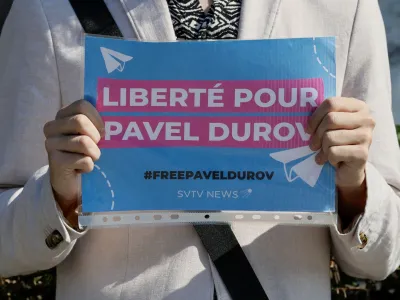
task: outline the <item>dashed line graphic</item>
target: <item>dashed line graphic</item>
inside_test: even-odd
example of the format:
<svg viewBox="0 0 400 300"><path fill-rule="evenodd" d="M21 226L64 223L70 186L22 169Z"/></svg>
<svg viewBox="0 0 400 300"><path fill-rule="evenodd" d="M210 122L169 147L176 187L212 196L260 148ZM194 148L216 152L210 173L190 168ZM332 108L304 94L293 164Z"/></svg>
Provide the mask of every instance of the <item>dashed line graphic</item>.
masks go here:
<svg viewBox="0 0 400 300"><path fill-rule="evenodd" d="M95 164L94 166L102 175L106 181L107 184L110 189L112 200L111 210L115 209L114 208L114 203L115 205L114 201L115 195L110 182L107 178L106 174L103 172L99 166Z"/></svg>
<svg viewBox="0 0 400 300"><path fill-rule="evenodd" d="M316 43L315 45L315 38L313 38L314 43L313 47L314 49L314 53L316 56L316 58L318 62L322 67L331 77L336 78L336 76L330 72L328 68L324 65L318 55Z"/></svg>

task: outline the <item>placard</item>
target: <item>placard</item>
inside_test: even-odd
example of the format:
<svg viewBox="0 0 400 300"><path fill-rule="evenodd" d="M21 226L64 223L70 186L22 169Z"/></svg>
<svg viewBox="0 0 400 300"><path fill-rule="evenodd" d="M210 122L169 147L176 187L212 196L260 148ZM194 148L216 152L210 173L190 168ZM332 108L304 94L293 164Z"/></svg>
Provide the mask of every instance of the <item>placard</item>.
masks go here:
<svg viewBox="0 0 400 300"><path fill-rule="evenodd" d="M92 36L85 37L85 96L99 111L105 123L104 137L99 144L102 154L93 171L82 176L82 210L81 223L88 226L113 225L147 222L162 222L254 220L329 222L336 210L335 191L335 171L331 165L318 166L314 160L317 153L309 149L310 137L305 131L309 117L324 100L336 94L335 37L264 40L144 42ZM323 218L315 218L316 214L322 214Z"/></svg>

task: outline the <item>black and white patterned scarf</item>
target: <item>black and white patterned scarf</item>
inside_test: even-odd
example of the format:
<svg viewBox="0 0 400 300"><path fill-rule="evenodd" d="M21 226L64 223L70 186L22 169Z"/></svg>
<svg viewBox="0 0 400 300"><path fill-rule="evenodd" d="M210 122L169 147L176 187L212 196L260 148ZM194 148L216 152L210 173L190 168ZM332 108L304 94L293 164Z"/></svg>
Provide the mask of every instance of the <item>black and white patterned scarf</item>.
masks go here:
<svg viewBox="0 0 400 300"><path fill-rule="evenodd" d="M214 0L208 12L204 12L199 0L167 0L176 36L179 39L189 40L208 39L236 39L238 34L241 5L241 0Z"/></svg>

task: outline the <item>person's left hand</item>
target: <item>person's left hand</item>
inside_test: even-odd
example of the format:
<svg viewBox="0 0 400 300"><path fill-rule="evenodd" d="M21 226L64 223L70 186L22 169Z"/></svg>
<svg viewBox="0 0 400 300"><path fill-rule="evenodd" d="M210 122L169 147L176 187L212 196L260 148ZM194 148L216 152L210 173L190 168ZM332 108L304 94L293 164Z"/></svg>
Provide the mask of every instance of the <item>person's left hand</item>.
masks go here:
<svg viewBox="0 0 400 300"><path fill-rule="evenodd" d="M319 164L330 163L336 168L336 184L339 194L339 211L342 206L342 213L350 218L363 211L365 207L366 199L366 185L365 181L366 177L365 170L368 157L369 148L372 141L372 133L375 126L375 122L370 113L367 104L363 101L352 98L347 98L338 97L325 100L316 110L310 118L306 132L311 134L311 149L315 151L320 150L315 160Z"/></svg>

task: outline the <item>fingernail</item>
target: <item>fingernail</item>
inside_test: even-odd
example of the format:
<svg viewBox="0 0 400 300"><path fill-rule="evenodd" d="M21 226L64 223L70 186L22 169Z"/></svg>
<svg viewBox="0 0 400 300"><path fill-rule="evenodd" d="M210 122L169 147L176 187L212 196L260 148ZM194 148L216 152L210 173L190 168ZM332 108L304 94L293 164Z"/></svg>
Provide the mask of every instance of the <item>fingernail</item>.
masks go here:
<svg viewBox="0 0 400 300"><path fill-rule="evenodd" d="M99 131L101 138L103 138L105 134L105 129L103 128L102 127Z"/></svg>
<svg viewBox="0 0 400 300"><path fill-rule="evenodd" d="M310 149L314 151L316 151L318 148L318 146L316 142L312 142L310 145Z"/></svg>

